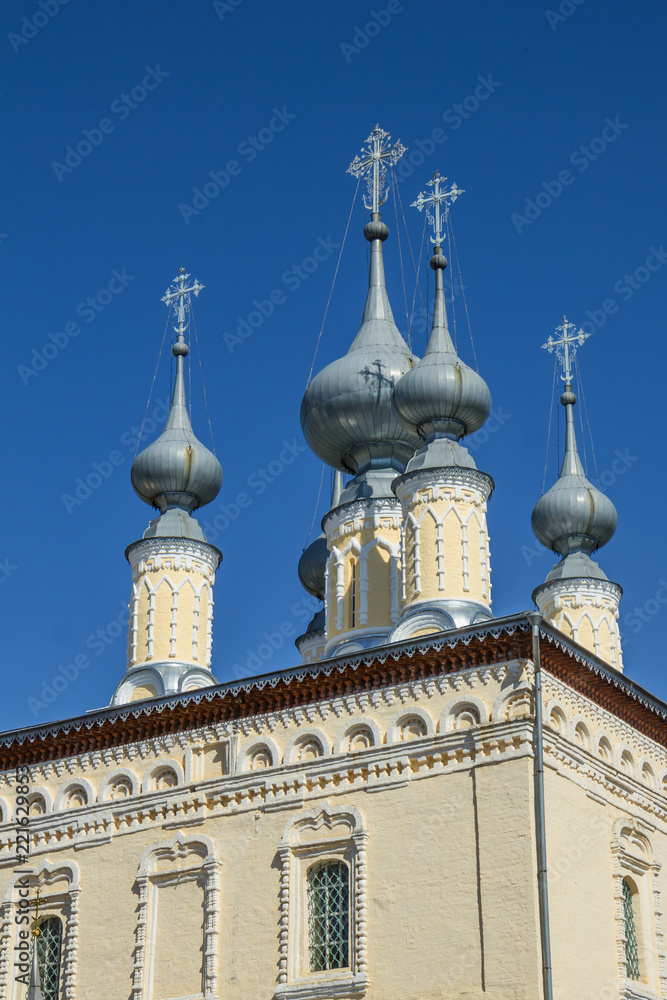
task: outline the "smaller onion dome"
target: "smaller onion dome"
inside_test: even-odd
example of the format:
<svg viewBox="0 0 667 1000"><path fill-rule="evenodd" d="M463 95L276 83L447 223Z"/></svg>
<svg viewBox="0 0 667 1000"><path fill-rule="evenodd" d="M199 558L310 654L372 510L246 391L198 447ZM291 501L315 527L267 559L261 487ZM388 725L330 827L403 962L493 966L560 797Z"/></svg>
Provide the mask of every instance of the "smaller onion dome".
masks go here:
<svg viewBox="0 0 667 1000"><path fill-rule="evenodd" d="M131 476L133 487L140 498L164 514L169 508L178 508L189 513L215 499L222 484L222 469L215 455L195 437L187 411L184 384L183 361L189 350L181 331L171 351L176 356L176 375L170 408L164 430L160 436L137 456L132 465Z"/></svg>
<svg viewBox="0 0 667 1000"><path fill-rule="evenodd" d="M300 581L308 593L320 600L324 601L325 587L325 576L326 566L329 554L326 535L322 532L313 542L304 549L298 563L298 573Z"/></svg>
<svg viewBox="0 0 667 1000"><path fill-rule="evenodd" d="M447 439L453 443L482 427L491 410L491 397L488 387L480 375L468 366L458 357L448 329L445 304L443 274L448 262L437 245L430 263L435 273L435 291L432 329L425 355L397 384L393 393L394 410L404 426L427 442L410 464L409 469L440 464L443 455L449 455L452 464L475 464L463 448L430 447L437 439ZM429 449L433 452L429 460Z"/></svg>
<svg viewBox="0 0 667 1000"><path fill-rule="evenodd" d="M535 506L532 515L532 528L539 541L547 547L567 558L567 562L573 567L572 572L556 574L572 576L577 565L576 575L605 575L588 557L612 538L617 526L617 512L612 502L589 482L585 475L577 450L573 413L576 396L571 392L571 383L567 383L560 400L566 411L566 437L565 452L558 480L540 499ZM590 565L596 569L595 573L582 571L581 567ZM581 554L582 558L573 559L574 554Z"/></svg>
<svg viewBox="0 0 667 1000"><path fill-rule="evenodd" d="M325 581L326 567L329 555L328 544L323 531L314 541L303 550L298 566L298 573L300 581L305 589L313 596L324 602L325 595ZM332 510L339 505L342 489L342 474L338 471L334 471L330 510Z"/></svg>
<svg viewBox="0 0 667 1000"><path fill-rule="evenodd" d="M391 468L401 471L419 444L418 438L398 421L392 409L392 392L395 385L414 364L415 359L395 324L385 285L382 243L388 237L388 228L380 219L380 213L374 212L364 231L365 238L371 243L369 287L360 329L346 355L325 367L310 382L301 404L301 421L304 435L311 450L329 466L358 475L374 467Z"/></svg>

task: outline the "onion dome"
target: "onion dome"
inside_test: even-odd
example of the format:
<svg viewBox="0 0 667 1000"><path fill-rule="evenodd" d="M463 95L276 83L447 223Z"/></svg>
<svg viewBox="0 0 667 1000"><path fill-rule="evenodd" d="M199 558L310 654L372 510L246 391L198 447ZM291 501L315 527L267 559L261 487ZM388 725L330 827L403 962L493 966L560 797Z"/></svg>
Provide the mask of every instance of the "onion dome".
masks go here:
<svg viewBox="0 0 667 1000"><path fill-rule="evenodd" d="M195 437L187 411L184 382L184 358L189 353L184 334L186 327L186 310L189 304L189 293L203 287L196 282L189 288L184 287L187 276L182 268L177 283L164 299L170 305L175 299L178 318L177 338L171 350L176 359L176 373L171 403L164 430L158 438L135 458L131 471L132 484L138 496L148 504L160 510L161 516L172 511L187 515L216 498L221 486L222 470L216 456ZM181 518L174 516L167 519L177 524Z"/></svg>
<svg viewBox="0 0 667 1000"><path fill-rule="evenodd" d="M444 444L433 447L433 443L442 439L454 443L464 436L480 429L490 414L491 400L489 389L480 375L461 361L457 354L448 329L445 304L443 274L448 263L437 245L430 263L435 273L435 292L432 331L424 357L398 383L393 394L394 409L403 424L427 443L427 447L421 449L410 464L410 469L443 465L445 455L450 459L446 464L475 466L473 460L463 448Z"/></svg>
<svg viewBox="0 0 667 1000"><path fill-rule="evenodd" d="M308 593L324 602L326 567L329 555L327 540L325 535L322 531L315 540L303 550L298 566L298 573L300 581ZM337 471L334 475L332 494L330 509L334 509L339 503L342 490L342 478L341 473Z"/></svg>
<svg viewBox="0 0 667 1000"><path fill-rule="evenodd" d="M616 530L617 512L612 502L589 482L585 475L577 450L573 413L576 398L568 381L560 400L566 411L566 435L565 452L559 477L553 487L542 496L535 506L532 515L532 529L541 543L564 557L548 578L593 576L605 579L605 574L590 558L591 554L610 540Z"/></svg>
<svg viewBox="0 0 667 1000"><path fill-rule="evenodd" d="M329 553L326 537L322 532L313 542L304 549L298 563L298 573L300 581L307 592L320 600L324 601L325 585L325 571Z"/></svg>
<svg viewBox="0 0 667 1000"><path fill-rule="evenodd" d="M380 219L380 212L372 212L372 220L364 229L365 238L371 243L369 287L360 329L346 355L330 364L315 376L306 390L301 407L301 422L306 441L315 454L333 468L358 475L374 468L402 470L420 442L418 438L398 421L392 409L392 393L395 385L412 367L416 359L395 325L386 289L382 245L388 234L388 228Z"/></svg>

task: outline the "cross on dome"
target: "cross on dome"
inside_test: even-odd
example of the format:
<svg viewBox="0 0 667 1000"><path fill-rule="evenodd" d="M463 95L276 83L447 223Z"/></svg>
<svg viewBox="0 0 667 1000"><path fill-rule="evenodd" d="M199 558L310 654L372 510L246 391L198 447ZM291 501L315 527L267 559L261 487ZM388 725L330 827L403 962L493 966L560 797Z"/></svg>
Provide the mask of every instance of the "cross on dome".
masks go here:
<svg viewBox="0 0 667 1000"><path fill-rule="evenodd" d="M174 278L170 287L161 299L169 307L173 306L179 325L174 327L179 339L183 341L186 327L186 315L190 309L190 294L197 296L204 287L196 278L191 285L186 287L186 283L191 275L185 273L185 268L180 268L178 277Z"/></svg>
<svg viewBox="0 0 667 1000"><path fill-rule="evenodd" d="M564 315L562 324L555 331L560 337L549 336L547 342L542 345L542 349L546 349L551 353L555 352L563 371L560 378L567 384L571 384L572 378L572 366L578 349L590 335L581 329L574 333L576 325L569 322Z"/></svg>
<svg viewBox="0 0 667 1000"><path fill-rule="evenodd" d="M464 189L459 189L454 181L449 191L441 189L441 185L446 184L447 178L440 175L436 169L432 179L426 185L433 188L431 195L420 192L416 201L412 202L410 207L416 207L420 212L427 206L427 220L433 227L435 236L430 238L432 243L436 246L442 246L442 233L444 220L446 220L449 204L454 202L458 196L464 193ZM430 210L431 205L434 209L434 215ZM441 215L441 203L444 207Z"/></svg>
<svg viewBox="0 0 667 1000"><path fill-rule="evenodd" d="M394 165L406 151L407 147L403 146L399 140L391 147L391 136L377 124L366 141L367 147L362 149L362 156L357 155L348 168L347 172L358 178L367 174L367 187L370 205L364 196L364 204L367 210L378 213L379 207L387 201L388 191L386 184L386 165Z"/></svg>

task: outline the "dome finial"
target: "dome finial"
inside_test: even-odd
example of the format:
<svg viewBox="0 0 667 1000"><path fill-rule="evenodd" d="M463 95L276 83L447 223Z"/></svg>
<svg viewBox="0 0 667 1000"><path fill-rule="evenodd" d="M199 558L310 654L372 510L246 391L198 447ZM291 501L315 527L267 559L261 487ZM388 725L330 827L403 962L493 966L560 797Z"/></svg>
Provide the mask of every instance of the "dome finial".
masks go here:
<svg viewBox="0 0 667 1000"><path fill-rule="evenodd" d="M367 146L348 168L348 172L359 178L367 174L368 199L363 202L373 215L364 230L365 237L371 244L367 294L360 328L345 356L331 363L314 377L307 387L301 406L301 424L308 445L326 464L354 475L343 494L343 502L360 497L392 497L391 484L397 472L402 472L419 440L402 426L392 412L392 393L395 385L416 360L395 324L386 287L383 258L383 243L388 237L388 227L381 221L379 209L387 198L386 167L395 163L406 150L399 141L391 147L389 135L377 125L367 140Z"/></svg>
<svg viewBox="0 0 667 1000"><path fill-rule="evenodd" d="M219 492L222 479L222 470L216 457L194 435L186 405L184 371L184 359L189 350L185 339L191 306L190 294L197 296L204 287L196 279L188 286L189 274L182 268L161 300L174 310L177 322L174 326L176 338L171 350L176 359L176 372L170 408L164 430L160 437L140 453L134 461L131 472L133 486L140 498L160 510L162 516L148 528L150 532L178 534L193 531L201 537L201 529L190 519L183 520L183 515L189 515L197 508L211 502ZM170 515L168 524L159 523L168 511L181 511L178 516Z"/></svg>
<svg viewBox="0 0 667 1000"><path fill-rule="evenodd" d="M364 205L379 220L379 210L388 198L388 186L386 182L386 164L393 166L407 150L399 140L390 148L390 135L377 124L366 141L367 147L362 149L362 156L357 155L348 168L348 172L358 178L366 174L367 182L368 200L364 196Z"/></svg>
<svg viewBox="0 0 667 1000"><path fill-rule="evenodd" d="M540 499L533 510L532 519L533 531L540 542L563 557L547 579L586 576L605 578L604 572L589 558L595 551L610 540L616 529L617 513L611 501L588 481L578 454L573 414L576 397L572 391L572 367L577 350L589 336L563 317L563 322L555 331L558 336L549 338L542 347L555 354L562 369L561 377L565 384L560 400L565 409L566 428L565 449L558 480Z"/></svg>
<svg viewBox="0 0 667 1000"><path fill-rule="evenodd" d="M443 231L450 203L463 193L454 182L448 191L445 187L446 179L436 171L428 185L433 189L430 195L421 192L412 206L420 210L427 209L427 220L433 227L434 254L429 264L435 273L435 292L431 335L423 359L397 383L393 397L394 408L404 426L418 434L424 443L409 462L406 471L410 472L424 468L475 467L474 461L465 447L458 443L461 438L481 428L490 413L491 399L487 385L478 373L467 366L459 358L449 333L446 314L443 273L448 263L442 252Z"/></svg>

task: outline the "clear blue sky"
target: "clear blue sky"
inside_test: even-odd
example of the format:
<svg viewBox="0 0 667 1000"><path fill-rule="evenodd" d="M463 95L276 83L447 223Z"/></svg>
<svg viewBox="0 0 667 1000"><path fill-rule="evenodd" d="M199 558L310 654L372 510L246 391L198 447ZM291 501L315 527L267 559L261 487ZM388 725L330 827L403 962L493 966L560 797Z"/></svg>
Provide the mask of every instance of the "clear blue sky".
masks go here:
<svg viewBox="0 0 667 1000"><path fill-rule="evenodd" d="M627 674L667 699L662 638L667 620L664 440L664 317L667 298L664 197L664 6L591 0L545 7L536 2L402 0L322 4L252 0L210 3L6 0L1 12L4 208L0 221L3 286L4 517L1 542L3 729L73 715L106 704L125 667L125 630L117 622L129 599L131 579L123 548L141 535L152 512L134 495L128 475L167 316L160 298L181 264L206 285L195 306L215 442L225 476L219 500L201 514L204 521L223 516L241 490L253 499L231 525L209 535L225 554L216 585L214 670L219 680L233 679L269 634L303 628L304 598L295 570L313 515L322 466L303 446L298 411L329 292L356 182L344 172L376 121L416 152L400 190L411 242L418 251L424 217L408 207L436 168L467 190L454 209L455 231L480 370L491 387L497 419L474 457L497 482L489 507L495 614L526 610L554 559L533 540L529 514L542 489L552 376L551 358L539 348L564 314L597 330L579 353L598 468L619 514L618 534L599 556L607 575L623 586L622 618ZM364 212L356 206L316 366L343 354L357 331L367 282ZM390 200L384 216L392 232L386 247L389 292L399 327L406 327L394 207ZM28 702L82 654L91 662L47 707L33 710ZM234 344L237 328L274 292L274 308L247 340ZM62 500L96 470L107 474L79 505ZM299 662L290 638L263 666L273 671ZM194 392L193 421L200 439L209 442L201 392ZM159 370L150 411L169 393L169 362ZM460 296L455 297L461 354L472 361ZM415 282L403 229L406 291L410 302ZM311 274L300 267L319 245L322 260ZM417 302L429 295L424 255ZM546 484L556 475L557 457L552 446ZM420 354L426 337L418 324L412 336ZM193 203L195 188L213 195Z"/></svg>

